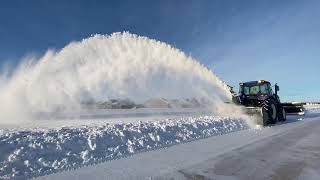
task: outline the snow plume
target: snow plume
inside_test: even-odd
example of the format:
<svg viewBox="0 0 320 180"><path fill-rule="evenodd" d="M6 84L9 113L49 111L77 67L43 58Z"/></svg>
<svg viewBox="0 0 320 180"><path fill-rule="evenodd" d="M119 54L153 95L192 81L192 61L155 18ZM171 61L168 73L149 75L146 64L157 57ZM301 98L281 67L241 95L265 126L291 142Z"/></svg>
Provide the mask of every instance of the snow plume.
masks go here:
<svg viewBox="0 0 320 180"><path fill-rule="evenodd" d="M231 95L226 85L211 71L189 56L165 43L125 32L109 35L96 35L78 42L72 42L60 51L48 50L42 58L27 58L15 71L9 78L1 77L0 98L0 123L30 119L34 118L34 114L41 112L70 111L81 110L81 104L85 102L101 102L113 99L123 99L127 98L135 102L141 102L153 98L179 99L192 98L204 99L208 100L217 114L232 114L235 109L223 102L230 101Z"/></svg>

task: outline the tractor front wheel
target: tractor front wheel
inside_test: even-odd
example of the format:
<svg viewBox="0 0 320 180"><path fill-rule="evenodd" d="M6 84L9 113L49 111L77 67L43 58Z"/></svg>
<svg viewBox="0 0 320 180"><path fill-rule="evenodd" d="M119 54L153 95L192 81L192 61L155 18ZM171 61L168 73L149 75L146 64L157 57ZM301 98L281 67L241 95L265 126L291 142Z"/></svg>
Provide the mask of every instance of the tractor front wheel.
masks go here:
<svg viewBox="0 0 320 180"><path fill-rule="evenodd" d="M272 124L273 124L277 123L278 117L277 105L275 101L272 99L268 99L264 101L262 107L262 113L263 125Z"/></svg>

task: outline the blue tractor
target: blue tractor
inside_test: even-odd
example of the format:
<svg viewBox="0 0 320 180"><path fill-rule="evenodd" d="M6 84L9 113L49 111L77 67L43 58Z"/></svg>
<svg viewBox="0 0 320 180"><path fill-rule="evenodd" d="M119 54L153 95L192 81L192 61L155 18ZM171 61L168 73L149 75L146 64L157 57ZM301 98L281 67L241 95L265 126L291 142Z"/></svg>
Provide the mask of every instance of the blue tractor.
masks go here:
<svg viewBox="0 0 320 180"><path fill-rule="evenodd" d="M233 100L234 103L245 106L248 114L257 114L262 118L259 118L258 124L265 126L269 124L274 124L280 121L286 121L286 113L285 108L282 104L278 95L279 87L276 83L275 86L275 91L272 90L272 87L270 82L263 80L258 81L252 81L248 82L240 83L239 91L239 95L234 95Z"/></svg>

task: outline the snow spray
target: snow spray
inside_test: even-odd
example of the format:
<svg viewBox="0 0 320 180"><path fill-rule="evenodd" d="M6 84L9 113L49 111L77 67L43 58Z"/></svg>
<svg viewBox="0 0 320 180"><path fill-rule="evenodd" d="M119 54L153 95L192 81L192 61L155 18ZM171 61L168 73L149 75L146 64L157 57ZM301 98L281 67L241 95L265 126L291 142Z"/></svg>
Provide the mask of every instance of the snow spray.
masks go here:
<svg viewBox="0 0 320 180"><path fill-rule="evenodd" d="M9 78L2 75L0 86L0 123L32 119L33 114L41 112L69 111L80 110L83 102L98 102L121 98L127 98L135 102L141 102L153 98L181 99L190 98L205 98L210 100L212 108L215 113L229 116L235 112L235 108L223 102L230 101L231 95L226 84L222 81L210 70L191 57L186 55L179 50L165 43L144 37L124 32L107 35L95 35L79 42L72 42L59 51L48 50L41 58L27 58L14 72Z"/></svg>

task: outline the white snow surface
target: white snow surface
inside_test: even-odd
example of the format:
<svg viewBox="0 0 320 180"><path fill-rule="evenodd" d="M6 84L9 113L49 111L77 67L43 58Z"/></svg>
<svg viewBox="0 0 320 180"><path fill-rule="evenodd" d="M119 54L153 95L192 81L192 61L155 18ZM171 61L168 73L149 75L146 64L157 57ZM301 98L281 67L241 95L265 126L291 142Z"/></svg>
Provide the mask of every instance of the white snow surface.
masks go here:
<svg viewBox="0 0 320 180"><path fill-rule="evenodd" d="M186 116L153 121L135 121L123 123L108 123L86 126L80 126L56 128L51 129L45 128L32 128L28 127L24 128L1 128L0 133L0 179L25 178L30 178L79 167L86 165L112 160L128 156L137 153L166 147L181 143L211 136L224 134L249 128L245 120L225 117L220 117L211 115L207 116L198 116Z"/></svg>
<svg viewBox="0 0 320 180"><path fill-rule="evenodd" d="M288 164L289 171L284 170L279 172L279 179L286 179L286 177L295 177L298 179L319 179L319 166L315 165L320 162L316 155L320 153L314 149L319 146L317 132L309 130L318 130L320 126L319 121L320 113L315 111L309 113L304 116L289 116L287 122L278 124L270 127L238 131L221 136L215 136L187 143L179 144L168 148L136 154L127 158L123 158L73 170L66 171L59 173L40 177L39 179L112 179L183 179L203 178L204 179L248 179L265 179L266 175L271 178L276 169ZM209 174L214 172L215 163L218 163L225 158L234 164L224 164L227 166L220 170L230 174ZM305 165L302 171L295 169L289 169L296 165L294 160ZM300 148L310 147L301 153L297 153L296 146ZM249 149L253 155L247 154L240 154L238 153ZM273 149L282 149L282 151L273 152ZM286 143L291 142L288 147ZM264 149L266 152L261 153ZM279 137L282 141L278 141ZM251 171L255 169L258 171Z"/></svg>

